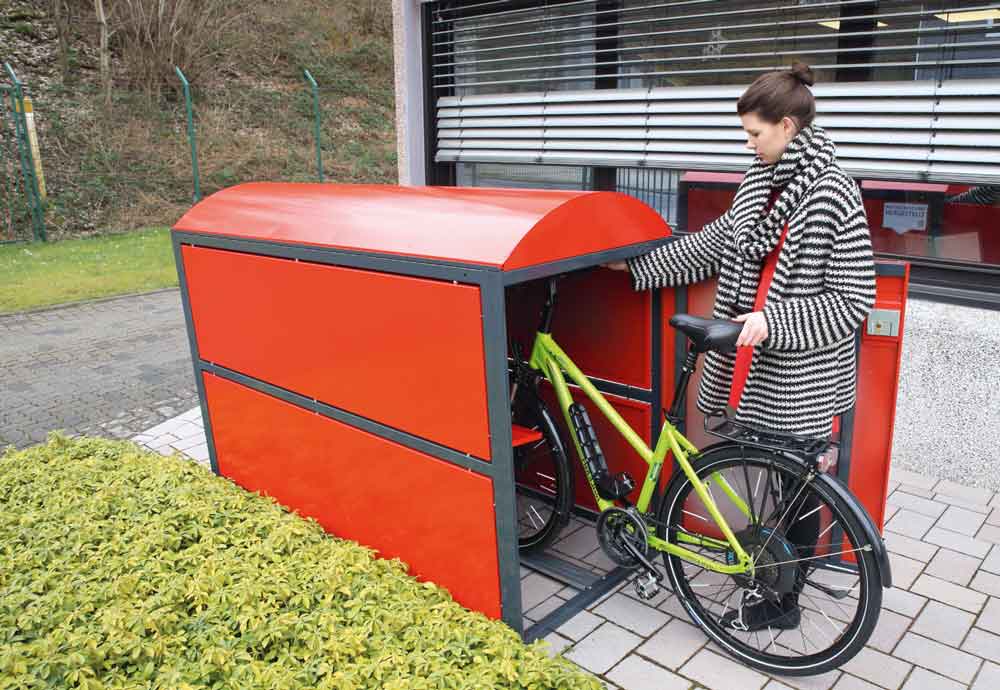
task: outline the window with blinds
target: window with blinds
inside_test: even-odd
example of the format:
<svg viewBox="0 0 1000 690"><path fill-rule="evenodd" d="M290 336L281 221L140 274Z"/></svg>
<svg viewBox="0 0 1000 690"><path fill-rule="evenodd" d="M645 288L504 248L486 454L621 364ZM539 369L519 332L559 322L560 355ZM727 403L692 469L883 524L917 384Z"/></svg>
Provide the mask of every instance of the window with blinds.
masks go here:
<svg viewBox="0 0 1000 690"><path fill-rule="evenodd" d="M870 178L1000 183L1000 3L794 0L759 2L723 0L590 0L546 1L504 0L485 2L431 2L429 16L431 67L429 87L436 106L437 162L487 162L742 171L750 162L735 110L735 101L756 75L802 60L815 69L818 122L831 131L843 166L855 176Z"/></svg>

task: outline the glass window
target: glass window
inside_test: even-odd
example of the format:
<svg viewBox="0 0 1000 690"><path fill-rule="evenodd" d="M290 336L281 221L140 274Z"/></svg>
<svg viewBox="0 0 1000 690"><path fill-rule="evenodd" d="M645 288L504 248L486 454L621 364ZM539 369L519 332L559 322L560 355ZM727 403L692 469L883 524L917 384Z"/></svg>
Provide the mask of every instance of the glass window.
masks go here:
<svg viewBox="0 0 1000 690"><path fill-rule="evenodd" d="M466 17L456 10L450 13L438 11L435 21L435 86L454 86L453 95L463 96L494 93L513 93L525 91L549 90L595 89L593 55L595 35L593 15L581 11L575 4L567 7L510 8L498 7L495 13L479 12ZM551 36L551 43L542 43L538 39Z"/></svg>
<svg viewBox="0 0 1000 690"><path fill-rule="evenodd" d="M493 163L457 163L456 168L456 182L458 186L481 187L554 189L571 190L587 190L592 188L592 177L590 167Z"/></svg>
<svg viewBox="0 0 1000 690"><path fill-rule="evenodd" d="M458 186L508 188L524 188L578 190L593 190L593 169L588 167L570 166L490 163L457 163L456 168L456 182ZM678 223L678 185L682 173L674 170L646 168L617 168L616 173L616 191L635 197L657 211L672 228Z"/></svg>
<svg viewBox="0 0 1000 690"><path fill-rule="evenodd" d="M679 171L663 169L643 168L619 168L616 172L616 190L639 199L657 211L673 229L677 224Z"/></svg>
<svg viewBox="0 0 1000 690"><path fill-rule="evenodd" d="M743 175L739 173L689 171L679 174L678 195L678 219L677 228L678 232L696 232L725 213L730 206Z"/></svg>
<svg viewBox="0 0 1000 690"><path fill-rule="evenodd" d="M895 256L930 263L941 262L965 262L1000 268L1000 185L937 184L875 180L861 180L860 186L876 255ZM680 175L677 230L683 232L695 232L721 215L729 208L742 175L732 173L686 172Z"/></svg>
<svg viewBox="0 0 1000 690"><path fill-rule="evenodd" d="M877 253L905 256L913 258L968 262L1000 266L1000 185L943 184L873 181L862 181L862 193L872 235L873 247Z"/></svg>
<svg viewBox="0 0 1000 690"><path fill-rule="evenodd" d="M972 2L958 3L941 0L855 0L839 3L828 0L727 0L672 2L660 0L620 0L616 3L565 2L504 2L500 0L464 10L460 4L437 2L434 15L435 83L441 96L453 85L455 95L595 88L640 88L693 85L746 85L760 73L803 61L811 65L819 82L894 81L1000 77L1000 8Z"/></svg>

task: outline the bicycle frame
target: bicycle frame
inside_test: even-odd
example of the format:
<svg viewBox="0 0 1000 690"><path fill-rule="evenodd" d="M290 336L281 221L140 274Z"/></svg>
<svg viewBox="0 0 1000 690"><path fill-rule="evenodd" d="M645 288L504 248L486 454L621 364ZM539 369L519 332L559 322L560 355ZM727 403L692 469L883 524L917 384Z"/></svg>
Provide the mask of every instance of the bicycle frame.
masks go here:
<svg viewBox="0 0 1000 690"><path fill-rule="evenodd" d="M651 449L557 344L549 333L538 331L535 337L528 366L538 371L552 384L567 425L572 431L569 408L573 401L566 378L578 385L629 444L648 465L648 470L635 506L643 515L647 512L660 476L667 452L671 451L713 520L724 536L725 540L678 531L677 538L679 542L732 550L736 556L737 564L726 565L705 557L687 548L661 539L651 532L647 534L647 542L653 548L697 564L709 570L728 575L753 573L753 561L740 544L716 504L705 482L699 481L689 461L689 456L700 451L666 418L655 448ZM599 497L594 480L574 433L573 444L600 512L615 506L614 502ZM751 516L751 510L722 476L715 472L711 478L745 516Z"/></svg>

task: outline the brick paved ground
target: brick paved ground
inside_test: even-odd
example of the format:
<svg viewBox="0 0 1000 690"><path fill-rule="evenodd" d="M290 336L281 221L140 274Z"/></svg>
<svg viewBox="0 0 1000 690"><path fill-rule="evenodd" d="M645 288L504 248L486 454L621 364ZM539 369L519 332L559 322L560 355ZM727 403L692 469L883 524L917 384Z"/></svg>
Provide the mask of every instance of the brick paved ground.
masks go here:
<svg viewBox="0 0 1000 690"><path fill-rule="evenodd" d="M664 592L647 604L636 597L630 582L575 616L547 638L553 653L560 653L603 680L608 688L627 690L788 690L1000 690L1000 494L899 470L892 471L885 537L890 552L895 588L886 591L879 623L866 648L842 669L808 678L775 678L753 671L722 655L700 630L693 626L673 595ZM200 411L196 408L137 436L135 440L164 453L182 452L206 466L208 457ZM522 567L522 597L525 629L575 595L577 590ZM612 563L599 549L592 526L575 518L552 549L561 558L598 573L611 569Z"/></svg>
<svg viewBox="0 0 1000 690"><path fill-rule="evenodd" d="M171 290L0 317L0 447L12 444L20 448L42 440L53 429L125 439L198 404L179 294L178 290Z"/></svg>
<svg viewBox="0 0 1000 690"><path fill-rule="evenodd" d="M800 679L770 678L739 665L720 654L689 621L672 595L663 594L647 604L636 599L629 583L568 621L549 637L552 647L602 679L609 688L675 690L780 690L784 688L851 690L1000 690L1000 497L996 493L893 469L886 533L896 587L886 592L880 622L867 648L844 668L819 677ZM50 429L134 439L164 453L179 451L206 465L207 454L178 294L176 290L0 318L0 446L10 443L21 446L40 441ZM541 618L576 592L525 568L521 585L526 625ZM562 557L598 572L608 566L589 525L575 520L554 547Z"/></svg>

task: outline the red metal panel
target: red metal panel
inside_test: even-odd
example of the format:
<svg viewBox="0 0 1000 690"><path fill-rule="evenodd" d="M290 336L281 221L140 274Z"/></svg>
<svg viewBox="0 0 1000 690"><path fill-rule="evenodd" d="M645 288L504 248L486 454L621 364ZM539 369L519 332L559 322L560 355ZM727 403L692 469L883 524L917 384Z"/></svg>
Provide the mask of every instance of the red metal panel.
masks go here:
<svg viewBox="0 0 1000 690"><path fill-rule="evenodd" d="M200 358L484 459L490 457L480 293L478 287L184 245L182 252Z"/></svg>
<svg viewBox="0 0 1000 690"><path fill-rule="evenodd" d="M580 194L547 213L520 241L503 264L503 270L511 270L602 251L669 236L670 228L658 213L648 206L625 194L606 192Z"/></svg>
<svg viewBox="0 0 1000 690"><path fill-rule="evenodd" d="M938 250L938 257L960 259L977 260L985 264L1000 265L1000 234L996 230L1000 225L1000 207L988 205L949 203L944 206L942 223L943 235L951 237L938 237L937 241L939 245L943 242L956 243Z"/></svg>
<svg viewBox="0 0 1000 690"><path fill-rule="evenodd" d="M669 410L672 403L676 385L676 378L679 374L679 368L676 361L678 350L677 332L669 324L669 320L677 311L677 291L673 289L662 289L661 294L662 351L661 364L661 399L656 412L657 428L662 427L663 421L663 415L662 410ZM664 464L659 483L661 491L666 489L673 475L676 465L672 452L668 451Z"/></svg>
<svg viewBox="0 0 1000 690"><path fill-rule="evenodd" d="M849 478L849 488L863 503L879 527L883 525L889 473L904 325L909 271L909 264L898 264L906 267L904 276L878 276L875 309L900 310L900 320L898 336L869 335L863 329L861 350L859 358L857 404L854 425ZM880 264L898 263L879 260Z"/></svg>
<svg viewBox="0 0 1000 690"><path fill-rule="evenodd" d="M687 232L693 232L701 230L704 226L722 216L731 206L735 193L735 189L719 189L715 188L707 189L694 187L690 189L687 194L688 201Z"/></svg>
<svg viewBox="0 0 1000 690"><path fill-rule="evenodd" d="M608 192L578 192L542 190L287 183L251 183L226 189L201 201L177 222L175 230L456 261L514 269L661 238L669 233L665 222L650 207L624 194Z"/></svg>
<svg viewBox="0 0 1000 690"><path fill-rule="evenodd" d="M698 171L689 171L684 173L681 178L681 182L686 183L694 183L699 182L706 183L729 184L738 185L744 177L743 173L708 172Z"/></svg>
<svg viewBox="0 0 1000 690"><path fill-rule="evenodd" d="M946 197L967 190L967 186L895 181L863 180L860 185L863 191L894 191L900 193L899 200L903 201L905 192L939 195L938 202L943 204L940 226L932 237L927 231L912 231L901 233L881 226L886 198L865 198L863 202L870 227L875 252L922 257L926 256L979 262L987 264L1000 264L1000 235L992 230L1000 221L1000 208L995 206L957 203L946 203ZM687 231L696 231L717 218L729 208L742 176L716 173L685 173L681 180L696 185L688 191ZM698 188L698 182L733 182L732 189Z"/></svg>
<svg viewBox="0 0 1000 690"><path fill-rule="evenodd" d="M329 532L377 549L381 557L403 559L417 578L432 581L448 589L459 603L497 619L501 614L497 545L491 480L453 465L210 374L203 377L220 473L247 489L267 494L302 515L315 518Z"/></svg>
<svg viewBox="0 0 1000 690"><path fill-rule="evenodd" d="M1000 264L1000 235L994 231L1000 221L1000 208L995 206L961 203L943 203L940 227L935 229L933 233L926 230L912 230L901 234L883 225L885 198L864 199L864 206L871 230L873 245L876 252L971 261L989 264ZM923 185L943 189L945 185Z"/></svg>
<svg viewBox="0 0 1000 690"><path fill-rule="evenodd" d="M880 180L863 180L861 183L862 190L883 190L907 192L917 192L946 193L948 189L948 184L942 184Z"/></svg>
<svg viewBox="0 0 1000 690"><path fill-rule="evenodd" d="M540 431L534 430L513 423L512 428L512 446L516 448L520 446L535 442L543 439L543 435Z"/></svg>
<svg viewBox="0 0 1000 690"><path fill-rule="evenodd" d="M586 375L644 388L650 387L651 340L650 335L650 295L648 291L635 293L627 273L599 269L566 276L559 284L558 302L553 323L553 336ZM529 353L547 292L547 280L539 280L507 288L507 328L513 340L522 344L526 357Z"/></svg>
<svg viewBox="0 0 1000 690"><path fill-rule="evenodd" d="M688 391L685 410L686 418L685 436L698 447L703 448L720 440L704 432L704 415L696 406L705 356L701 355L698 360L696 373L692 376L688 386ZM713 279L687 287L687 313L711 319L717 286L717 281Z"/></svg>

